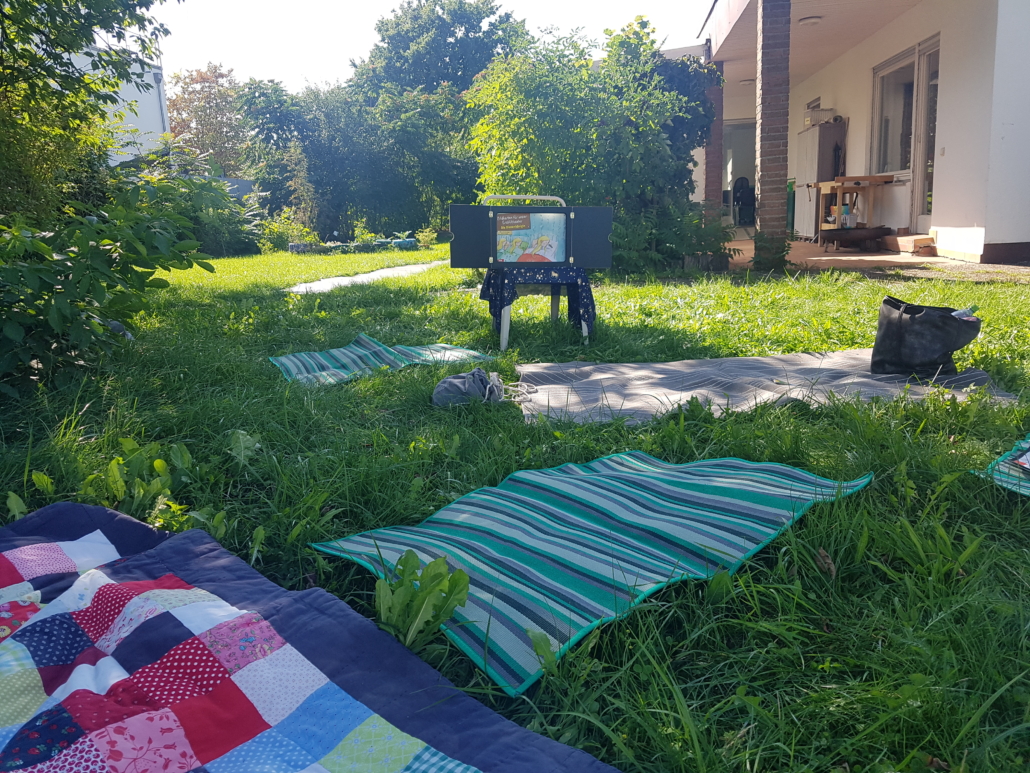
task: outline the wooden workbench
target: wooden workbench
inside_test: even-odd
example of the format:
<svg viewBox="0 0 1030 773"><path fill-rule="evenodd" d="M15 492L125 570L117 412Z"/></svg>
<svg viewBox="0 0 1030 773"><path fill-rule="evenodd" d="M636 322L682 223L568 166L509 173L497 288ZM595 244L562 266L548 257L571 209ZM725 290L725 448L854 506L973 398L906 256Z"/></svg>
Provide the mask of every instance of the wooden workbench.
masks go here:
<svg viewBox="0 0 1030 773"><path fill-rule="evenodd" d="M835 177L834 181L816 183L818 191L817 211L819 218L818 244L825 246L830 240L824 238L824 231L840 231L840 221L843 205L848 204L851 214L856 214L856 207L862 194L863 215L866 226L870 228L876 228L875 218L877 191L884 186L894 182L894 174L886 175L848 176ZM830 206L836 206L836 214L832 214Z"/></svg>

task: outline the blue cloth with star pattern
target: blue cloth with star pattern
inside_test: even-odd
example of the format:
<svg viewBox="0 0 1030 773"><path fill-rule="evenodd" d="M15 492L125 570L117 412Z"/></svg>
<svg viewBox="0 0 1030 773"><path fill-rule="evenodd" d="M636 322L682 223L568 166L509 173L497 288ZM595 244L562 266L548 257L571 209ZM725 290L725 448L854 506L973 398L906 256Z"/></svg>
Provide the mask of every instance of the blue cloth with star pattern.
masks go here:
<svg viewBox="0 0 1030 773"><path fill-rule="evenodd" d="M594 301L588 277L585 269L567 265L535 263L488 270L481 289L480 298L488 301L495 331L500 331L501 312L504 307L512 305L517 296L517 284L536 284L565 285L568 296L568 322L579 330L582 321L586 323L588 335L592 333L596 314Z"/></svg>

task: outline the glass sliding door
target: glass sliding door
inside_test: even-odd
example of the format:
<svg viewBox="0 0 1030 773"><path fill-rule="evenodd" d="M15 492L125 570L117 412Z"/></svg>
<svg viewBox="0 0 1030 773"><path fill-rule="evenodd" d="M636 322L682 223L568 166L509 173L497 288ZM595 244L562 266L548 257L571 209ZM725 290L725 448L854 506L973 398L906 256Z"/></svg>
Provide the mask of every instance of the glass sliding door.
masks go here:
<svg viewBox="0 0 1030 773"><path fill-rule="evenodd" d="M894 174L895 182L910 185L910 207L908 219L917 232L927 232L931 222L936 144L940 57L939 36L934 36L899 54L874 69L873 133L870 154L870 167L874 174Z"/></svg>
<svg viewBox="0 0 1030 773"><path fill-rule="evenodd" d="M932 214L933 175L936 146L936 134L940 49L932 51L925 55L923 71L926 77L924 122L922 128L922 140L921 165L922 179L919 188L919 214L926 215Z"/></svg>
<svg viewBox="0 0 1030 773"><path fill-rule="evenodd" d="M913 113L915 94L915 62L910 62L880 77L879 136L879 157L876 173L904 172L911 169L913 129Z"/></svg>

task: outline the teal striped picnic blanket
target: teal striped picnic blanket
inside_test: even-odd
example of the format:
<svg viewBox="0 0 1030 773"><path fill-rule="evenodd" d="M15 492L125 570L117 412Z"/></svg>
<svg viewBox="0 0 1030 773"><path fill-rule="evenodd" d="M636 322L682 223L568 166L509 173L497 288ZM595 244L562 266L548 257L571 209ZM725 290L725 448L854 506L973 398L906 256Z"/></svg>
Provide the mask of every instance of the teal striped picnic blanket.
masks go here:
<svg viewBox="0 0 1030 773"><path fill-rule="evenodd" d="M1020 494L1030 495L1030 471L1016 464L1014 460L1030 450L1030 434L1025 439L1016 443L1013 449L1000 457L984 471L975 471L975 473L983 477L989 478L999 485Z"/></svg>
<svg viewBox="0 0 1030 773"><path fill-rule="evenodd" d="M436 364L467 361L485 361L493 358L475 351L445 344L432 344L424 346L387 346L363 334L359 334L352 343L344 347L320 352L304 352L269 358L289 381L297 381L308 384L333 384L345 382L383 368L394 370L413 364Z"/></svg>
<svg viewBox="0 0 1030 773"><path fill-rule="evenodd" d="M848 482L833 481L785 465L719 458L686 464L668 464L641 452L627 452L585 463L512 473L499 486L479 489L451 503L417 526L384 527L313 547L352 560L381 577L410 547L424 563L444 555L451 570L463 568L470 577L469 599L446 628L446 635L510 695L521 694L543 674L528 631L543 631L559 658L595 627L622 615L667 584L687 580L707 580L722 570L731 572L789 526L815 502L834 500L867 486L873 474Z"/></svg>

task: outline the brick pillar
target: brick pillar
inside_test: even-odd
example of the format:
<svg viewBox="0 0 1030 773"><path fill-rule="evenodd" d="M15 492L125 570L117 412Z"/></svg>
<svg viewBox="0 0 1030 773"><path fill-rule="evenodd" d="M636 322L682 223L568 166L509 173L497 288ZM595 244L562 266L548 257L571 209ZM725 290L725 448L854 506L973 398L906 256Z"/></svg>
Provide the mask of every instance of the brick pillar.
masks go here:
<svg viewBox="0 0 1030 773"><path fill-rule="evenodd" d="M787 164L790 34L791 0L756 0L758 9L757 45L756 162L757 228L771 236L786 237L787 195Z"/></svg>
<svg viewBox="0 0 1030 773"><path fill-rule="evenodd" d="M714 105L715 118L711 127L711 134L705 145L705 157L704 166L705 174L704 197L706 209L721 212L722 205L723 153L723 96L724 90L722 86L710 88L706 93ZM714 62L721 76L723 70L723 62Z"/></svg>

